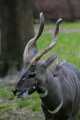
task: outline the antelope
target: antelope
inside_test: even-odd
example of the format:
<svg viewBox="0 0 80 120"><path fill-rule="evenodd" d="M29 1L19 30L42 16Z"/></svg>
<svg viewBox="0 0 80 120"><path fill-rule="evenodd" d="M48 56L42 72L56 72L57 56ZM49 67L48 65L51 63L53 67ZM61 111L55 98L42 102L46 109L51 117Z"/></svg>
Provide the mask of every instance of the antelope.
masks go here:
<svg viewBox="0 0 80 120"><path fill-rule="evenodd" d="M25 47L23 55L23 60L24 66L18 82L15 87L15 89L13 92L15 96L20 97L30 95L34 92L37 91L37 92L40 96L42 109L44 113L45 119L46 120L76 120L77 113L79 112L80 104L80 71L72 64L65 61L62 61L54 65L53 64L56 60L57 59L57 55L53 55L51 56L46 60L45 61L41 60L40 59L53 48L56 44L58 39L59 27L60 24L62 20L61 18L57 20L56 25L56 27L54 33L54 39L44 50L40 52L37 50L36 43L38 39L41 35L43 31L44 27L44 17L43 13L40 13L40 25L38 33L29 41Z"/></svg>

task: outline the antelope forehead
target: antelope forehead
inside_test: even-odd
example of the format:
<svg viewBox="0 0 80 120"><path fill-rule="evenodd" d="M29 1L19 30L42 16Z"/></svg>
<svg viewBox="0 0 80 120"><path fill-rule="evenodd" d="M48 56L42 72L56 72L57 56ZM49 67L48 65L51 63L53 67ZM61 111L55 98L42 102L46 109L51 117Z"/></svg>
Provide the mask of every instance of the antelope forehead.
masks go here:
<svg viewBox="0 0 80 120"><path fill-rule="evenodd" d="M47 75L46 74L46 70L41 69L37 71L36 78L38 81L39 82L42 84L45 83Z"/></svg>
<svg viewBox="0 0 80 120"><path fill-rule="evenodd" d="M40 63L42 64L37 64L36 69L37 73L38 72L44 73L46 70L46 68L44 63Z"/></svg>

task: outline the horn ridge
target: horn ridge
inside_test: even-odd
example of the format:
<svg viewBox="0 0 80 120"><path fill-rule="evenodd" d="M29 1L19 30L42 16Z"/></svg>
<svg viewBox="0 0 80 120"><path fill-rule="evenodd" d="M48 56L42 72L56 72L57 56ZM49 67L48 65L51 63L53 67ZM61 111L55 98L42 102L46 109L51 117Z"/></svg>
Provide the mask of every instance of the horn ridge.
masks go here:
<svg viewBox="0 0 80 120"><path fill-rule="evenodd" d="M34 48L37 52L36 45L35 47L36 42L41 35L43 31L44 27L44 16L42 11L40 14L40 26L38 31L33 38L31 38L27 44L26 44L23 55L23 62L26 63L31 61L31 60L35 55L36 54L32 55L31 54L33 54L33 52ZM30 53L29 55L29 50L30 52Z"/></svg>
<svg viewBox="0 0 80 120"><path fill-rule="evenodd" d="M52 40L52 42L47 46L49 47L46 47L43 51L39 53L32 59L31 63L33 63L39 60L40 60L41 57L45 55L45 54L49 52L49 50L50 50L56 45L57 41L58 38L57 38L59 31L59 26L62 21L62 18L59 18L56 23L56 27L54 33L54 40Z"/></svg>

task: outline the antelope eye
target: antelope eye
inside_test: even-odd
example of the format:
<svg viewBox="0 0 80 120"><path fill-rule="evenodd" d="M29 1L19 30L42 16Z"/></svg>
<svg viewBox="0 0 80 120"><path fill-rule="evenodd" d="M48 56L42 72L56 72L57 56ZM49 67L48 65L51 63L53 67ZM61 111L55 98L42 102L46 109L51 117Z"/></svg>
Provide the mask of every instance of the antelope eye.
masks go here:
<svg viewBox="0 0 80 120"><path fill-rule="evenodd" d="M57 74L53 74L54 77L57 77Z"/></svg>

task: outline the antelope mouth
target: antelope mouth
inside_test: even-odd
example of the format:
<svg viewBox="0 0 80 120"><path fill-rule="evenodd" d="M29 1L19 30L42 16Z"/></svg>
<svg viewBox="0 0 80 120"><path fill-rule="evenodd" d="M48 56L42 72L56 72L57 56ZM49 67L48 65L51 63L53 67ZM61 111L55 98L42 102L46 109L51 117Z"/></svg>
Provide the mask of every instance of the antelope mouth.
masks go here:
<svg viewBox="0 0 80 120"><path fill-rule="evenodd" d="M12 91L14 96L17 96L18 98L23 97L24 98L30 95L34 92L36 91L36 87L34 85L32 88L21 90L16 89Z"/></svg>
<svg viewBox="0 0 80 120"><path fill-rule="evenodd" d="M19 98L23 97L27 97L28 95L28 90L23 90L21 91L16 89L12 91L15 97L16 96Z"/></svg>

